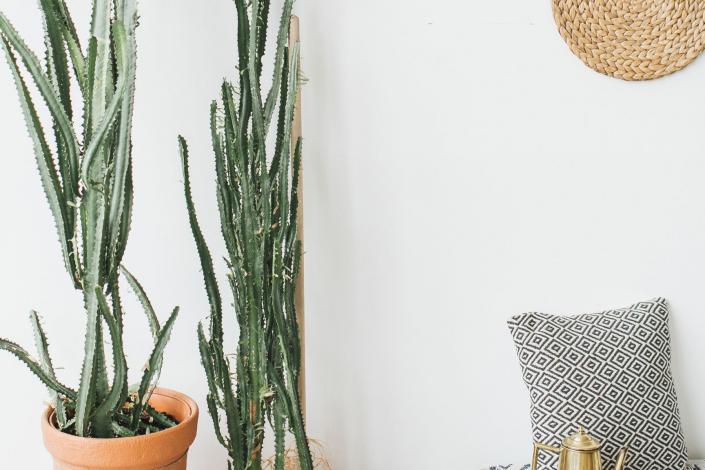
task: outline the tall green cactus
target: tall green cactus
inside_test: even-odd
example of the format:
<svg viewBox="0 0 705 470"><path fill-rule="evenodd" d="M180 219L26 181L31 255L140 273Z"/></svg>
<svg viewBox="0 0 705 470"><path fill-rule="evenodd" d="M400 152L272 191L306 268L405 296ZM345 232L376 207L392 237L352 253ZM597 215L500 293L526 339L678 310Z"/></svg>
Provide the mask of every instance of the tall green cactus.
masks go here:
<svg viewBox="0 0 705 470"><path fill-rule="evenodd" d="M55 407L57 423L62 430L81 436L102 437L129 436L157 430L175 424L166 416L158 413L147 404L161 367L163 353L178 312L175 308L168 321L161 328L142 288L128 271L122 271L144 307L153 333L155 345L137 391L128 390L127 366L123 349L123 311L120 298L119 271L129 232L133 200L131 130L135 84L137 11L136 0L93 0L90 34L86 51L82 47L68 9L63 0L40 0L45 37L45 52L43 62L33 53L5 15L0 11L0 40L16 84L42 183L56 227L65 265L74 288L82 291L87 319L84 356L79 387L75 390L63 385L56 377L48 351L48 343L37 313L30 315L40 359L34 359L21 346L0 338L0 348L17 356L48 387ZM26 74L30 77L49 111L54 145L50 146L26 80ZM83 99L83 123L77 124L71 100L71 87L76 83ZM107 331L112 349L113 377L109 383L104 340ZM79 138L76 129L80 124L82 133Z"/></svg>
<svg viewBox="0 0 705 470"><path fill-rule="evenodd" d="M237 42L239 78L236 86L227 81L222 84L220 106L216 101L211 104L210 123L217 178L217 196L222 233L227 251L228 280L234 299L234 316L239 328L239 341L233 348L225 346L223 336L223 307L210 253L200 229L191 195L187 144L179 137L188 214L200 259L210 306L210 323L208 336L201 324L198 329L199 347L209 389L207 402L219 442L228 450L230 470L261 470L262 452L267 420L274 433L276 470L284 470L285 435L290 431L295 438L301 470L313 469L298 388L301 360L299 337L294 298L301 256L296 226L298 174L301 157L301 140L291 149L292 124L299 85L298 43L289 51L289 27L293 0L284 0L274 54L274 74L269 92L263 97L260 85L270 6L270 0L235 0L238 27ZM226 348L236 352L232 366ZM274 127L272 121L278 107L278 117ZM272 141L275 147L268 151L267 146Z"/></svg>

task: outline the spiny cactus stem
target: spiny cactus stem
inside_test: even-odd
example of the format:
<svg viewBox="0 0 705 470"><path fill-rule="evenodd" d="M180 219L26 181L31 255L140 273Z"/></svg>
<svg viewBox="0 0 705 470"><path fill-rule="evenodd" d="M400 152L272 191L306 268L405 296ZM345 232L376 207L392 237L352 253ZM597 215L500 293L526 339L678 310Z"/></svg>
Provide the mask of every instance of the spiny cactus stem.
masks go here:
<svg viewBox="0 0 705 470"><path fill-rule="evenodd" d="M135 0L92 0L91 28L85 53L78 38L74 24L64 0L40 0L45 37L44 65L39 60L4 14L0 11L0 41L17 88L21 106L33 147L41 181L57 230L66 268L75 289L82 291L86 318L84 354L79 387L75 391L59 382L53 372L46 337L36 314L30 316L40 360L35 360L17 344L0 339L0 348L16 356L50 389L61 430L83 436L101 437L128 436L156 430L155 425L135 419L125 402L127 394L127 369L122 342L123 312L119 296L118 271L128 236L133 198L132 175L131 130L135 83L137 13ZM159 374L163 355L176 312L162 329L143 289L130 273L128 280L144 307L156 343L139 394L140 407L145 407ZM81 92L83 142L78 142L75 129L79 127L71 101L71 68ZM29 77L47 107L49 124L44 123L33 101L24 76ZM111 338L114 375L112 385L108 384L103 332L106 326ZM168 427L174 423L160 415L156 415L159 426ZM46 139L50 134L55 138L52 146ZM76 417L65 419L70 413Z"/></svg>
<svg viewBox="0 0 705 470"><path fill-rule="evenodd" d="M283 446L285 433L290 429L296 439L300 466L304 470L312 470L312 465L297 386L301 370L299 334L295 316L295 287L300 259L300 244L296 239L298 172L290 166L298 167L300 160L300 139L293 148L291 143L294 109L298 91L298 43L294 40L289 52L288 33L293 0L284 0L276 44L273 85L263 101L260 82L270 4L269 0L234 0L237 12L238 88L227 81L221 87L221 105L211 103L210 126L215 161L218 207L226 250L227 279L234 298L234 315L239 327L239 341L227 349L236 351L234 356L226 352L223 336L223 312L220 292L214 275L211 255L201 232L191 194L187 146L183 137L179 137L187 212L201 263L206 291L211 308L209 337L198 327L199 347L209 389L208 407L219 441L229 452L228 468L235 470L260 470L266 418L270 420L275 432L276 470L284 470ZM270 125L277 104L279 109L274 138L274 152L268 152L267 145ZM234 372L227 364L234 357ZM226 422L221 430L221 416Z"/></svg>

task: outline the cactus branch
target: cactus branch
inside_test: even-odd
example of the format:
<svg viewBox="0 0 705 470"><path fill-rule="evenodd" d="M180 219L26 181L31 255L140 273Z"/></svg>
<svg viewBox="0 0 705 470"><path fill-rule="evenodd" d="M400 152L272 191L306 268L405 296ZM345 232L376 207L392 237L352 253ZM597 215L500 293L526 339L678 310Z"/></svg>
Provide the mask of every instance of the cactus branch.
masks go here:
<svg viewBox="0 0 705 470"><path fill-rule="evenodd" d="M112 350L114 373L114 377L110 391L102 403L97 407L95 412L96 416L95 421L101 423L102 429L96 429L96 433L105 437L109 437L108 431L111 431L111 414L114 409L125 402L126 398L127 384L127 366L123 349L122 328L120 324L111 311L107 301L103 293L100 288L96 288L96 296L98 300L99 310L109 329L113 351Z"/></svg>
<svg viewBox="0 0 705 470"><path fill-rule="evenodd" d="M66 143L68 155L72 162L77 167L79 151L79 146L70 120L54 90L49 79L43 71L40 62L34 54L28 47L4 14L0 11L0 31L7 42L19 55L35 83L46 103L57 127L60 131Z"/></svg>
<svg viewBox="0 0 705 470"><path fill-rule="evenodd" d="M160 329L161 329L156 313L143 287L133 275L122 265L120 269L123 275L142 306L147 317L152 335L154 340L157 341Z"/></svg>
<svg viewBox="0 0 705 470"><path fill-rule="evenodd" d="M34 145L34 150L43 188L49 204L60 240L65 266L76 282L76 266L70 245L70 241L73 235L71 231L72 224L69 219L65 196L55 169L54 161L35 107L28 88L24 81L18 67L17 62L8 42L3 36L2 44L15 81L28 131Z"/></svg>
<svg viewBox="0 0 705 470"><path fill-rule="evenodd" d="M34 359L16 343L0 338L0 348L18 357L49 389L60 430L80 436L101 437L133 436L174 426L173 420L151 408L148 402L161 370L164 349L177 315L176 309L162 329L144 289L128 271L123 271L146 313L155 344L137 393L137 407L128 395L127 366L123 344L123 310L120 298L118 274L130 231L133 197L131 127L134 107L137 15L136 0L93 0L90 31L85 54L65 0L39 0L45 36L43 62L39 60L5 15L0 11L0 42L15 82L42 184L57 231L66 268L75 289L82 291L86 320L84 353L79 386L75 391L57 380L48 351L48 342L37 313L30 314L39 360ZM83 117L76 118L71 100L73 87L77 84L81 91ZM39 113L32 98L36 88L49 113ZM112 383L108 380L107 351L112 355ZM78 126L82 126L82 142L75 136ZM111 341L108 349L103 340L109 333ZM53 146L46 140L53 136Z"/></svg>
<svg viewBox="0 0 705 470"><path fill-rule="evenodd" d="M136 402L132 413L131 428L136 428L142 412L147 404L153 390L154 384L154 378L158 377L161 369L163 354L170 337L174 324L180 309L176 306L160 331L156 342L145 367L136 397Z"/></svg>
<svg viewBox="0 0 705 470"><path fill-rule="evenodd" d="M222 302L217 282L214 271L212 258L199 225L192 197L191 191L189 167L189 158L188 147L185 139L179 135L179 145L184 181L184 190L190 224L197 248L203 274L206 289L211 307L211 334L214 340L222 345Z"/></svg>
<svg viewBox="0 0 705 470"><path fill-rule="evenodd" d="M0 338L0 349L8 352L14 355L21 361L48 387L56 392L73 400L76 399L76 392L68 388L51 375L47 373L37 361L31 357L27 351L17 344L5 339Z"/></svg>
<svg viewBox="0 0 705 470"><path fill-rule="evenodd" d="M229 348L234 354L227 354L223 336L223 305L214 272L212 257L201 232L191 194L187 146L183 137L179 137L187 212L201 263L210 310L210 331L206 334L202 325L197 328L199 348L208 386L208 408L218 440L228 451L228 468L235 470L260 470L262 463L262 451L265 439L265 424L268 419L274 433L275 463L277 470L283 470L286 436L292 433L296 442L299 466L303 470L313 469L298 387L301 370L300 340L295 308L295 284L301 257L301 248L297 238L298 167L301 161L301 141L291 144L294 111L299 87L299 45L294 41L289 51L289 29L293 0L284 0L275 44L273 84L264 98L261 88L262 61L266 47L270 0L234 0L237 14L237 43L239 74L236 86L225 80L220 91L220 102L211 103L210 126L215 163L218 210L226 249L227 277L233 296L234 317L239 327L239 340ZM278 106L276 129L270 125ZM267 150L267 143L274 140L274 151Z"/></svg>
<svg viewBox="0 0 705 470"><path fill-rule="evenodd" d="M30 320L33 328L35 339L35 345L39 355L39 361L42 368L49 377L56 379L55 372L49 352L48 347L48 341L37 312L31 310L30 315ZM66 426L67 422L67 418L63 400L55 390L50 387L48 389L52 400L58 424L62 427Z"/></svg>

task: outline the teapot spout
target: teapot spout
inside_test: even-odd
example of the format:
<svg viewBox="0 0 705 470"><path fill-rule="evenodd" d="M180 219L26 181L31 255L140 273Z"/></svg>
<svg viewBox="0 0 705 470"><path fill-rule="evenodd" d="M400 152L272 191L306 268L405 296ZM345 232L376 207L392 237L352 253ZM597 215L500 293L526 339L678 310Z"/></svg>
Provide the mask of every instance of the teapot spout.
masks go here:
<svg viewBox="0 0 705 470"><path fill-rule="evenodd" d="M618 455L617 462L616 460L615 470L624 470L625 465L627 457L628 450L627 448L623 448Z"/></svg>

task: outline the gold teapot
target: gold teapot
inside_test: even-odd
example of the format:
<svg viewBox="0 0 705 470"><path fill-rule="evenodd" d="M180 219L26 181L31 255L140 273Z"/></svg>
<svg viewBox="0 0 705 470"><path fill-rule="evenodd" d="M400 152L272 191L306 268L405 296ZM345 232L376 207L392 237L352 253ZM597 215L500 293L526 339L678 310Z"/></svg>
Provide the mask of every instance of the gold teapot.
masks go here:
<svg viewBox="0 0 705 470"><path fill-rule="evenodd" d="M542 450L559 454L559 461L558 470L601 470L601 458L599 450L601 446L600 442L588 435L581 426L578 432L565 438L561 447L556 447L538 443L534 443L532 463L532 470L536 470L538 461L539 451ZM628 449L624 448L619 453L614 470L623 470L625 465Z"/></svg>

